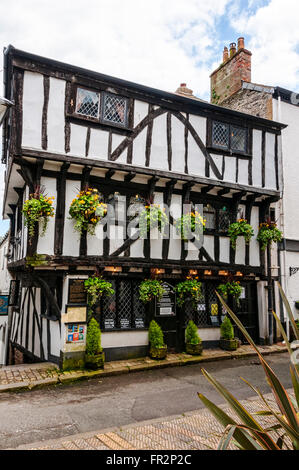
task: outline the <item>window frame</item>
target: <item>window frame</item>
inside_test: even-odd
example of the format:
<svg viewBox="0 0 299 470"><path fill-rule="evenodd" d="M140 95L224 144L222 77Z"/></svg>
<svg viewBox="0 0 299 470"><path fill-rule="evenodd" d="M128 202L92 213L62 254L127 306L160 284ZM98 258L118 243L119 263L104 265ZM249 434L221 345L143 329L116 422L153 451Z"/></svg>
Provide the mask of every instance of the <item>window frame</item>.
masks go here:
<svg viewBox="0 0 299 470"><path fill-rule="evenodd" d="M212 118L208 120L207 135L207 145L210 150L215 153L220 153L226 155L234 155L246 157L252 157L251 141L252 129L245 125L229 121ZM228 126L228 136L229 142L227 147L222 146L214 144L213 139L213 123L219 123ZM245 146L245 150L233 149L231 145L231 128L234 127L245 131L245 137L246 141Z"/></svg>
<svg viewBox="0 0 299 470"><path fill-rule="evenodd" d="M126 95L119 92L115 93L111 91L107 91L103 89L97 89L93 87L89 87L77 83L73 85L72 84L70 93L66 110L66 117L75 119L90 123L94 125L106 127L111 127L124 131L131 131L133 123L133 116L134 100ZM91 92L97 93L99 96L99 110L97 118L90 116L78 113L76 111L77 93L78 89L82 89ZM126 103L125 116L125 123L123 124L118 123L106 120L103 118L104 114L104 104L106 95L115 96L124 99Z"/></svg>

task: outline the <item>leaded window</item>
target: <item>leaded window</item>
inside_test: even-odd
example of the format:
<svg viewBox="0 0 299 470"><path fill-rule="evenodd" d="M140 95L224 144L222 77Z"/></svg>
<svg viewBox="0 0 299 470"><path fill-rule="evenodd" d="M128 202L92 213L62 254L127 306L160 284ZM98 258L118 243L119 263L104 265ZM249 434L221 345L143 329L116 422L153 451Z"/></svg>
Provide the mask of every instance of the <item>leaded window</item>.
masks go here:
<svg viewBox="0 0 299 470"><path fill-rule="evenodd" d="M101 325L104 330L145 328L146 324L145 308L143 303L139 300L139 287L140 281L132 280L122 279L112 281L113 288L115 292L113 296L109 297L103 298L102 305Z"/></svg>
<svg viewBox="0 0 299 470"><path fill-rule="evenodd" d="M247 153L247 140L248 130L245 128L218 121L212 121L212 132L211 143L212 147L229 151L239 153Z"/></svg>
<svg viewBox="0 0 299 470"><path fill-rule="evenodd" d="M77 87L76 103L75 112L77 114L93 118L98 119L99 115L99 93L89 90Z"/></svg>
<svg viewBox="0 0 299 470"><path fill-rule="evenodd" d="M123 126L127 126L127 99L116 95L105 93L104 96L103 102L102 117L103 121L109 122Z"/></svg>
<svg viewBox="0 0 299 470"><path fill-rule="evenodd" d="M205 228L207 229L214 230L216 227L216 211L214 207L210 204L205 204L203 210L203 215L206 222Z"/></svg>

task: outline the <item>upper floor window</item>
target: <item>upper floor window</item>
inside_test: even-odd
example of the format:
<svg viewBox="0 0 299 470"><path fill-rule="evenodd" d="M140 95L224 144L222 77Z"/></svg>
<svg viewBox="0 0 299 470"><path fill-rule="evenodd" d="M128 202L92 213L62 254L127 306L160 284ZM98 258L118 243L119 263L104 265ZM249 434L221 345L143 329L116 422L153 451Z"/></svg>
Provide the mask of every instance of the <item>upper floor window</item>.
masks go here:
<svg viewBox="0 0 299 470"><path fill-rule="evenodd" d="M246 128L241 127L217 121L212 121L212 137L211 142L212 146L216 148L230 151L243 153L247 153L247 144L248 140L247 136L248 132Z"/></svg>
<svg viewBox="0 0 299 470"><path fill-rule="evenodd" d="M109 124L120 127L128 128L128 111L129 107L128 105L129 101L127 98L111 93L103 92L99 92L80 87L78 87L74 90L70 105L70 111L74 116L95 122L105 124Z"/></svg>
<svg viewBox="0 0 299 470"><path fill-rule="evenodd" d="M102 117L103 121L115 123L126 127L127 121L127 99L122 97L117 96L106 93L104 93L103 102L103 110Z"/></svg>
<svg viewBox="0 0 299 470"><path fill-rule="evenodd" d="M85 116L90 117L97 119L99 116L100 101L99 100L99 93L77 87L76 103L75 112L78 114Z"/></svg>

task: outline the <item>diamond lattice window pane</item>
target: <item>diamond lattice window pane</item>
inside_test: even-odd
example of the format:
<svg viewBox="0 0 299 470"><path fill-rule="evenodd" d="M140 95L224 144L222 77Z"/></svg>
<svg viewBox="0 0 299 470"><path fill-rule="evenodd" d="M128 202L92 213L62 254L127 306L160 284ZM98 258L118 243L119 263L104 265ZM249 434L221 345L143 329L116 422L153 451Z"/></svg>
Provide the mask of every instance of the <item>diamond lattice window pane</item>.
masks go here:
<svg viewBox="0 0 299 470"><path fill-rule="evenodd" d="M218 122L213 122L212 141L214 146L225 148L228 148L229 144L229 127L227 124Z"/></svg>
<svg viewBox="0 0 299 470"><path fill-rule="evenodd" d="M119 317L120 325L121 328L130 328L131 326L131 309L132 311L131 302L131 283L128 281L120 281L119 284L119 303L118 307L119 311L118 313Z"/></svg>
<svg viewBox="0 0 299 470"><path fill-rule="evenodd" d="M117 316L116 307L116 282L113 280L111 283L113 288L115 292L112 296L106 297L104 295L102 302L102 309L104 328L107 329L112 329L116 328L116 320Z"/></svg>
<svg viewBox="0 0 299 470"><path fill-rule="evenodd" d="M238 127L232 126L231 129L231 148L234 150L245 152L246 150L246 130Z"/></svg>
<svg viewBox="0 0 299 470"><path fill-rule="evenodd" d="M104 99L103 116L103 120L111 122L122 125L126 126L127 103L127 99L113 95L105 94Z"/></svg>
<svg viewBox="0 0 299 470"><path fill-rule="evenodd" d="M222 232L227 232L230 224L230 218L231 214L229 210L228 210L226 206L223 206L219 211L219 231Z"/></svg>
<svg viewBox="0 0 299 470"><path fill-rule="evenodd" d="M99 118L99 94L95 92L86 89L78 88L77 91L76 106L75 113L94 118Z"/></svg>

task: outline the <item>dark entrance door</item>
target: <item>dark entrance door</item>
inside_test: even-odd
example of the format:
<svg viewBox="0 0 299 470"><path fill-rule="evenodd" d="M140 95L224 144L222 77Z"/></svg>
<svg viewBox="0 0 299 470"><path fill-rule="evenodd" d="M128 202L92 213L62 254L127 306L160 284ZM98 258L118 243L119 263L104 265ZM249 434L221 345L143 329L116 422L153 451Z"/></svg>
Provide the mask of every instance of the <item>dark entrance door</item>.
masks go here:
<svg viewBox="0 0 299 470"><path fill-rule="evenodd" d="M235 303L234 307L234 311L239 319L242 323L254 341L258 342L259 338L258 317L257 294L257 288L255 282L250 282L242 284L243 290L241 297L239 306ZM244 343L248 343L242 332L236 327L235 335Z"/></svg>
<svg viewBox="0 0 299 470"><path fill-rule="evenodd" d="M176 295L174 290L174 286L166 282L163 282L163 286L165 290L164 294L160 302L156 302L155 307L154 318L162 329L164 336L164 340L168 348L169 352L178 352L177 329L177 323L176 300Z"/></svg>

